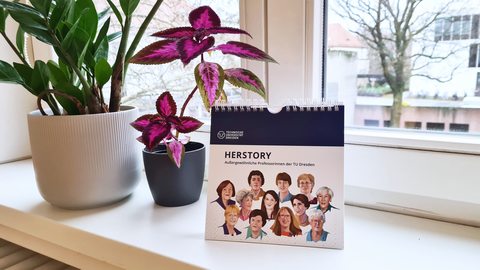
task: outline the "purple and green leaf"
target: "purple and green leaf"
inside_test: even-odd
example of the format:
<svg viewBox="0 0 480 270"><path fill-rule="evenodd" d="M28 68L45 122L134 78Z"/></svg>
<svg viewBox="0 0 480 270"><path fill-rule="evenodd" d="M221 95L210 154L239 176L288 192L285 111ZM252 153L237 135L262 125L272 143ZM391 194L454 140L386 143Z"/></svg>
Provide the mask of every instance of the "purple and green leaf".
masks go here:
<svg viewBox="0 0 480 270"><path fill-rule="evenodd" d="M199 43L192 39L188 38L183 38L178 40L175 46L178 54L179 54L181 59L185 66L193 59L205 52L209 49L214 46L215 41L213 37L209 37Z"/></svg>
<svg viewBox="0 0 480 270"><path fill-rule="evenodd" d="M203 124L202 122L192 117L184 116L185 117L180 117L180 118L182 125L176 127L177 130L182 133L189 133L194 131L201 127Z"/></svg>
<svg viewBox="0 0 480 270"><path fill-rule="evenodd" d="M206 109L210 111L211 106L212 107L216 100L218 100L223 90L224 80L224 73L223 68L219 65L215 63L206 62L202 62L196 66L195 71L195 78Z"/></svg>
<svg viewBox="0 0 480 270"><path fill-rule="evenodd" d="M189 142L191 138L187 136L186 136L182 138L179 138L180 144L181 142L184 146L185 145Z"/></svg>
<svg viewBox="0 0 480 270"><path fill-rule="evenodd" d="M167 92L162 93L157 100L156 103L157 112L162 116L165 118L172 116L175 116L177 111L177 107L175 102L171 94L167 91Z"/></svg>
<svg viewBox="0 0 480 270"><path fill-rule="evenodd" d="M179 39L185 37L191 38L193 37L196 30L192 27L179 27L175 28L171 28L154 33L152 36L165 38L174 39Z"/></svg>
<svg viewBox="0 0 480 270"><path fill-rule="evenodd" d="M142 133L142 141L150 152L170 133L171 125L168 123L163 122L165 121L155 121L153 122L152 122L146 127Z"/></svg>
<svg viewBox="0 0 480 270"><path fill-rule="evenodd" d="M143 132L146 127L153 121L157 120L161 120L160 116L158 114L152 115L154 114L148 114L141 116L133 122L129 124L137 130L141 132Z"/></svg>
<svg viewBox="0 0 480 270"><path fill-rule="evenodd" d="M235 86L250 90L260 95L265 99L266 99L265 87L259 78L252 72L248 70L240 68L234 68L230 69L224 69L225 78L228 82Z"/></svg>
<svg viewBox="0 0 480 270"><path fill-rule="evenodd" d="M181 163L185 154L185 149L184 145L176 140L172 140L167 146L167 153L171 160L176 164L179 169L181 165Z"/></svg>
<svg viewBox="0 0 480 270"><path fill-rule="evenodd" d="M163 40L151 44L141 50L128 61L129 63L144 64L148 65L153 64L163 64L168 63L177 59L180 59L180 55L178 53L176 49L176 40Z"/></svg>
<svg viewBox="0 0 480 270"><path fill-rule="evenodd" d="M180 127L183 126L182 121L179 117L175 116L169 116L166 121L174 126L174 128L176 128L180 126Z"/></svg>
<svg viewBox="0 0 480 270"><path fill-rule="evenodd" d="M278 63L274 59L267 54L261 50L251 45L245 43L234 41L230 41L225 44L220 45L209 51L218 50L225 54L231 54L240 57L248 59L269 62Z"/></svg>
<svg viewBox="0 0 480 270"><path fill-rule="evenodd" d="M190 12L189 17L189 21L192 27L196 29L203 28L207 28L220 27L221 23L220 19L216 13L208 6L202 6Z"/></svg>
<svg viewBox="0 0 480 270"><path fill-rule="evenodd" d="M245 34L253 38L247 31L241 29L229 27L213 27L215 28L210 28L206 30L211 34L222 34L220 33L229 34Z"/></svg>

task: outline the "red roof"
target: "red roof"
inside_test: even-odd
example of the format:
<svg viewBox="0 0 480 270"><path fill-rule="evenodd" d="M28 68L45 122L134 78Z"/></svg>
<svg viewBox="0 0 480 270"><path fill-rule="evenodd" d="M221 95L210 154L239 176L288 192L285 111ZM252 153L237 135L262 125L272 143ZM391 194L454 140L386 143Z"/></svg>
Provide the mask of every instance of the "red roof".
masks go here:
<svg viewBox="0 0 480 270"><path fill-rule="evenodd" d="M364 48L365 46L356 38L349 32L338 23L334 23L336 24L329 24L328 27L328 39L327 46L330 47L343 47L360 48Z"/></svg>

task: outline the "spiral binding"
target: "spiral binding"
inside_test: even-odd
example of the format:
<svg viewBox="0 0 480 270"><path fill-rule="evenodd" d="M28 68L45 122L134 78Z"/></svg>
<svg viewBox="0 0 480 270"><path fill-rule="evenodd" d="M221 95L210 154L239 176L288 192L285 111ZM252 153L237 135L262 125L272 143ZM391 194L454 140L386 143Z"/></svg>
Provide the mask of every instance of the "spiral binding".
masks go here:
<svg viewBox="0 0 480 270"><path fill-rule="evenodd" d="M337 100L332 101L323 99L319 101L308 98L306 99L286 99L285 108L287 112L294 111L292 112L297 112L326 111L339 111L339 106L341 103ZM245 100L242 99L238 100L234 100L230 101L220 100L215 102L214 109L217 113L218 111L225 112L251 112L264 111L265 108L268 108L268 104L262 99L259 100L257 99L252 100L250 99Z"/></svg>

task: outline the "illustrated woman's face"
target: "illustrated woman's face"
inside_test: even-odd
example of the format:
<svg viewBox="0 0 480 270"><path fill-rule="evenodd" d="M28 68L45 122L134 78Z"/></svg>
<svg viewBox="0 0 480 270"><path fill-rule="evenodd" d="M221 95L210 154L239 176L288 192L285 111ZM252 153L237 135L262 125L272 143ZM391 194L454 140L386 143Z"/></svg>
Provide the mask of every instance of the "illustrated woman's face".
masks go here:
<svg viewBox="0 0 480 270"><path fill-rule="evenodd" d="M259 214L258 216L253 217L250 219L250 223L251 231L254 232L259 232L261 230L262 226L262 218Z"/></svg>
<svg viewBox="0 0 480 270"><path fill-rule="evenodd" d="M307 179L303 179L298 182L299 184L300 192L304 194L308 194L310 193L312 189L312 185L311 181Z"/></svg>
<svg viewBox="0 0 480 270"><path fill-rule="evenodd" d="M242 202L241 205L243 209L250 210L252 206L252 198L247 196Z"/></svg>
<svg viewBox="0 0 480 270"><path fill-rule="evenodd" d="M325 211L328 207L331 201L331 196L328 189L324 190L317 196L317 199L319 203L321 210L325 212Z"/></svg>
<svg viewBox="0 0 480 270"><path fill-rule="evenodd" d="M233 190L233 186L230 184L229 184L224 188L222 190L222 199L225 200L229 200L232 196Z"/></svg>
<svg viewBox="0 0 480 270"><path fill-rule="evenodd" d="M230 225L235 226L238 220L238 214L236 213L230 212L232 213L228 213L226 218L226 222Z"/></svg>
<svg viewBox="0 0 480 270"><path fill-rule="evenodd" d="M282 210L279 214L279 221L282 228L282 231L287 230L288 230L289 226L290 226L291 218L292 218L287 210Z"/></svg>
<svg viewBox="0 0 480 270"><path fill-rule="evenodd" d="M305 212L306 208L304 204L299 200L298 199L294 199L293 204L293 209L296 215L299 216L303 215Z"/></svg>
<svg viewBox="0 0 480 270"><path fill-rule="evenodd" d="M252 191L256 191L260 190L261 186L261 176L257 175L253 175L251 178L250 182L250 186L252 189Z"/></svg>
<svg viewBox="0 0 480 270"><path fill-rule="evenodd" d="M310 220L310 224L313 232L318 232L318 233L322 232L323 228L323 223L324 225L323 219L320 217L315 217Z"/></svg>
<svg viewBox="0 0 480 270"><path fill-rule="evenodd" d="M277 185L279 189L280 192L287 192L290 185L289 185L288 181L281 180L277 180Z"/></svg>
<svg viewBox="0 0 480 270"><path fill-rule="evenodd" d="M276 203L276 201L274 197L272 195L268 194L265 197L265 208L268 210L273 210Z"/></svg>

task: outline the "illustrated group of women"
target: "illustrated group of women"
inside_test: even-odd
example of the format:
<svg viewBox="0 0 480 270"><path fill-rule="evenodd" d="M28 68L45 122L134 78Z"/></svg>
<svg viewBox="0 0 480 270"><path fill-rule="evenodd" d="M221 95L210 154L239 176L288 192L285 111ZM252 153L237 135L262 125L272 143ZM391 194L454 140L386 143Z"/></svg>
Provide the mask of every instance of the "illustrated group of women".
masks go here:
<svg viewBox="0 0 480 270"><path fill-rule="evenodd" d="M251 238L260 240L271 233L276 236L296 237L302 235L302 228L311 228L305 235L306 241L318 242L327 240L328 232L323 229L327 213L338 208L331 205L334 194L330 188L323 186L319 188L312 194L315 183L314 176L310 174L302 174L297 177L297 183L300 193L294 195L288 190L292 184L291 176L285 172L278 173L275 180L279 191L271 190L264 191L262 187L265 183L265 179L261 171L253 170L248 174L248 181L249 189L236 190L234 184L229 180L225 180L218 185L217 189L218 199L210 203L216 203L224 210L225 222L220 228L226 236L244 235L246 239ZM250 224L241 231L236 226L239 220ZM259 209L252 209L255 201L261 201ZM273 225L267 229L264 228L268 221L273 221Z"/></svg>

